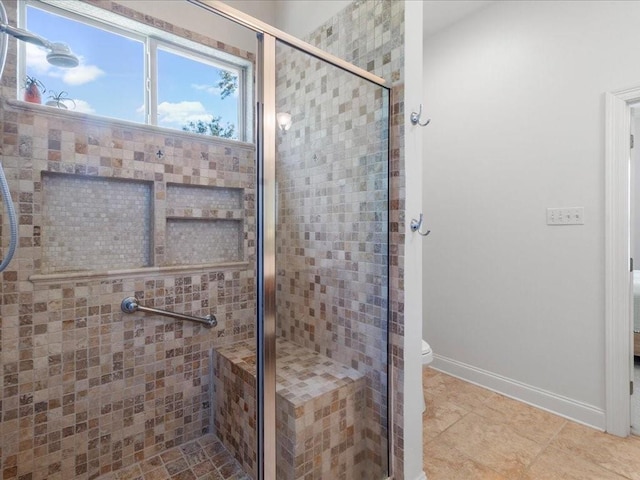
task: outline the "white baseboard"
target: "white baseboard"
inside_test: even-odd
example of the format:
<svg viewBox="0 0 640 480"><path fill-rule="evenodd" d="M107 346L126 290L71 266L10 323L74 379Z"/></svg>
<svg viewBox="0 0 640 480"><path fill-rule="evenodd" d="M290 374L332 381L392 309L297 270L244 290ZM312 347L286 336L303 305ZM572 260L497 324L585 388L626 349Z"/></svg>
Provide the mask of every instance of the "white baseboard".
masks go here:
<svg viewBox="0 0 640 480"><path fill-rule="evenodd" d="M434 360L430 367L434 369L522 402L571 420L603 431L605 430L605 413L602 409L529 385L439 355L434 355Z"/></svg>

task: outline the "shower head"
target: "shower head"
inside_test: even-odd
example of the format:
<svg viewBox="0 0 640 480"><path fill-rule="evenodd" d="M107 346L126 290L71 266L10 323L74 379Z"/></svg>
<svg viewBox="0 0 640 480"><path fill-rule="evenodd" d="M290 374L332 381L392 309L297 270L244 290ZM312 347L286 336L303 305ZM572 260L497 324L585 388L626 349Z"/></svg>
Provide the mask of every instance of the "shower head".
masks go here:
<svg viewBox="0 0 640 480"><path fill-rule="evenodd" d="M48 62L52 65L65 68L73 68L79 66L79 60L77 56L72 53L68 45L58 42L52 42L50 51L46 57Z"/></svg>
<svg viewBox="0 0 640 480"><path fill-rule="evenodd" d="M49 51L46 57L49 63L55 66L68 68L72 68L79 65L79 61L78 57L74 55L66 44L59 42L51 42L33 33L26 30L11 26L5 23L0 23L0 31L12 36L22 41L42 47Z"/></svg>

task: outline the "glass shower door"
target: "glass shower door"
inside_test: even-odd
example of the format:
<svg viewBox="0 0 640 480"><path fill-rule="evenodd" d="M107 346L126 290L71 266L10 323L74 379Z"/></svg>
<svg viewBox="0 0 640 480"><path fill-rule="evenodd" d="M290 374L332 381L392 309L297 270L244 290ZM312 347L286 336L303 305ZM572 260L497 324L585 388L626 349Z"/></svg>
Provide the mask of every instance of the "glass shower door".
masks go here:
<svg viewBox="0 0 640 480"><path fill-rule="evenodd" d="M388 475L389 409L388 401L389 197L388 90L281 42L276 42L276 99L275 310L276 332L276 477L280 480L308 478L381 479Z"/></svg>

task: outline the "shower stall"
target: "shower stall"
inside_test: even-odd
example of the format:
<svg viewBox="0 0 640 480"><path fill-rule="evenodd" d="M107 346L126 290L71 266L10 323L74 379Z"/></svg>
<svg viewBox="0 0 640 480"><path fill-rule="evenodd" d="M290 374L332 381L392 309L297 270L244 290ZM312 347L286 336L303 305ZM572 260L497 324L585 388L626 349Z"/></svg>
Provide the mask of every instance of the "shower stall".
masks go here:
<svg viewBox="0 0 640 480"><path fill-rule="evenodd" d="M216 1L167 2L169 20L148 1L150 11L138 11L146 2L80 2L20 0L5 3L7 23L44 40L51 33L30 19L42 12L110 32L134 31L146 52L144 107L139 121L105 116L86 107L89 99L71 91L66 108L32 104L21 100L21 80L33 72L81 91L78 79L59 70L37 70L22 39L10 38L1 88L2 164L17 216L17 249L0 278L0 416L0 468L4 479L172 479L384 479L392 474L390 340L393 248L390 229L390 89L384 80ZM163 55L175 54L236 75L227 85L237 107L235 128L205 130L167 127L169 86L180 77L163 78ZM56 51L60 54L58 38L71 46L83 74L107 69L88 47L92 41L73 36L71 27L56 34ZM342 40L389 64L392 58L341 29ZM4 198L1 211L0 258L7 253L12 236ZM363 3L352 3L347 13L365 30L371 17ZM224 84L198 77L189 84L200 95ZM110 103L126 103L114 80L103 84ZM392 18L391 2L373 2L377 18ZM180 107L195 104L182 90ZM320 30L325 39L338 34L329 27Z"/></svg>

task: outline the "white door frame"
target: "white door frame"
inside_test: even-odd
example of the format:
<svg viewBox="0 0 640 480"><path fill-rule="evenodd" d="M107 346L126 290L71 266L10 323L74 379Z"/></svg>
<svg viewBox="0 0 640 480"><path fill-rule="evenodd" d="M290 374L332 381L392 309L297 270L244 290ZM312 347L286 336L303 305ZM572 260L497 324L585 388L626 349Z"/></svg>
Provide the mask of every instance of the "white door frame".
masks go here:
<svg viewBox="0 0 640 480"><path fill-rule="evenodd" d="M631 347L630 280L629 264L630 250L630 175L629 170L630 148L630 105L640 101L640 86L605 94L605 281L605 402L606 432L625 437L630 434L630 391L629 393Z"/></svg>

